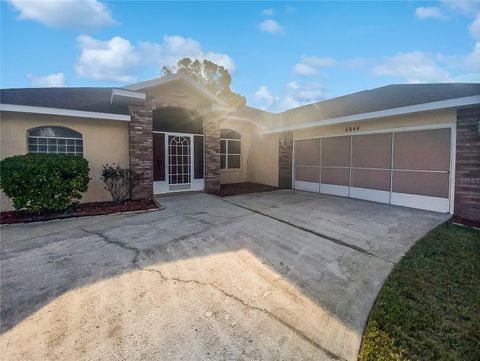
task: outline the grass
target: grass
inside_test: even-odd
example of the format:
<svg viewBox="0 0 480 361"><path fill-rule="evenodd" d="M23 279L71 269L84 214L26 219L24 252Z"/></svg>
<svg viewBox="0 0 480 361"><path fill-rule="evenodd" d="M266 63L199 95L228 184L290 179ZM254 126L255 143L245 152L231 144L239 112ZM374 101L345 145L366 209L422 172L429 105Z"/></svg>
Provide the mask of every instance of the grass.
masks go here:
<svg viewBox="0 0 480 361"><path fill-rule="evenodd" d="M385 283L372 309L364 334L359 360L363 361L372 360L393 360L397 361L412 360L456 360L460 361L480 360L480 230L447 223L436 228L419 241L395 267Z"/></svg>

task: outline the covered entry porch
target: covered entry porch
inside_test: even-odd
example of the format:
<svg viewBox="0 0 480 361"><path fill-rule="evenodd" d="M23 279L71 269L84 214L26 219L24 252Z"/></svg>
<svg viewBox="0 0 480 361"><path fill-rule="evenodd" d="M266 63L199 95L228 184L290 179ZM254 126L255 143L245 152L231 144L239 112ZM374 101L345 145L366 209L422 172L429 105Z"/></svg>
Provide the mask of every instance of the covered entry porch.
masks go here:
<svg viewBox="0 0 480 361"><path fill-rule="evenodd" d="M204 170L204 150L203 115L196 111L178 107L165 107L153 111L153 180L153 194L159 194L184 191L201 191L205 189Z"/></svg>
<svg viewBox="0 0 480 361"><path fill-rule="evenodd" d="M128 97L131 120L129 126L129 156L130 168L143 176L140 184L134 189L133 199L151 198L154 194L162 194L175 192L204 191L208 193L219 193L220 184L249 182L275 186L279 185L279 136L275 134L263 134L264 125L254 120L257 113L247 116L236 111L222 100L189 78L178 74L129 86L124 97ZM121 102L123 93L116 98L116 102Z"/></svg>
<svg viewBox="0 0 480 361"><path fill-rule="evenodd" d="M129 156L130 168L142 176L141 183L133 190L133 199L149 198L156 194L186 191L199 191L204 190L211 193L218 191L220 186L219 172L220 164L219 154L220 150L220 120L231 112L231 108L220 98L189 78L179 74L131 85L126 91L142 92L143 97L132 104L130 95Z"/></svg>

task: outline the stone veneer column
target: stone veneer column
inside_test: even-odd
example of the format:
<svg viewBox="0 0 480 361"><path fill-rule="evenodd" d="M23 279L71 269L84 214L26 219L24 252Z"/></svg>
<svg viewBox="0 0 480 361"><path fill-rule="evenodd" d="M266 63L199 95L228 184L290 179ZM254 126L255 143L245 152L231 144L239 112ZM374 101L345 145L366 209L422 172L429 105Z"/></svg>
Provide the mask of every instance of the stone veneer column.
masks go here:
<svg viewBox="0 0 480 361"><path fill-rule="evenodd" d="M278 182L280 188L285 188L292 189L292 167L293 145L293 134L291 131L279 134L279 145L278 168Z"/></svg>
<svg viewBox="0 0 480 361"><path fill-rule="evenodd" d="M456 150L455 191L455 197L454 214L459 217L470 220L476 221L480 221L480 107L476 107L457 110Z"/></svg>
<svg viewBox="0 0 480 361"><path fill-rule="evenodd" d="M204 143L205 165L205 172L204 176L205 184L205 191L208 193L214 193L220 191L220 121L218 117L213 114L208 114L204 116Z"/></svg>
<svg viewBox="0 0 480 361"><path fill-rule="evenodd" d="M153 153L152 124L153 124L151 107L146 105L140 106L131 106L130 109L131 120L129 126L129 156L130 168L142 176L141 181L133 190L132 199L144 199L151 198L153 194Z"/></svg>

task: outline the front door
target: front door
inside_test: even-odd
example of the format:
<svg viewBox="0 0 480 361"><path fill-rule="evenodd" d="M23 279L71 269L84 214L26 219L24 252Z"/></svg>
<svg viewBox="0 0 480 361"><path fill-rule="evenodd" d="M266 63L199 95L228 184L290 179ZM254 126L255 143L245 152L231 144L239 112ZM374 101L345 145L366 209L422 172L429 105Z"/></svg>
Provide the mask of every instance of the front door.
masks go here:
<svg viewBox="0 0 480 361"><path fill-rule="evenodd" d="M176 133L153 132L153 182L154 194L185 191L200 191L204 189L204 162L203 135Z"/></svg>
<svg viewBox="0 0 480 361"><path fill-rule="evenodd" d="M168 182L170 190L183 190L190 189L191 185L192 177L192 137L184 135L168 135Z"/></svg>

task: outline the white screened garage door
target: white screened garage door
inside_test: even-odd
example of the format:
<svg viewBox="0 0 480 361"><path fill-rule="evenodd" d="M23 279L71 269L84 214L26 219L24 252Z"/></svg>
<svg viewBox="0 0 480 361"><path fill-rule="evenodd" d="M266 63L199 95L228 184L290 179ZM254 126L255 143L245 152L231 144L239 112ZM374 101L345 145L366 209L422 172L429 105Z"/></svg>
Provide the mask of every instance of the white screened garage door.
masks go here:
<svg viewBox="0 0 480 361"><path fill-rule="evenodd" d="M296 189L368 200L385 203L442 212L450 212L450 168L451 146L451 128L442 128L410 131L401 131L300 140L295 140L294 151L295 157L294 176Z"/></svg>

